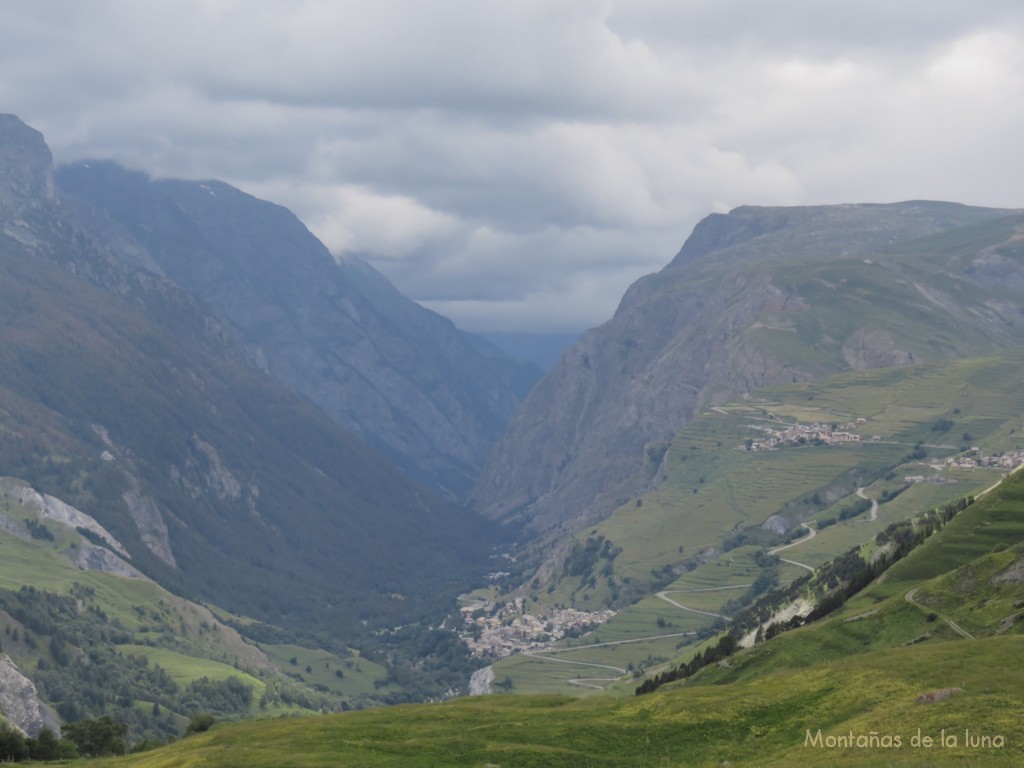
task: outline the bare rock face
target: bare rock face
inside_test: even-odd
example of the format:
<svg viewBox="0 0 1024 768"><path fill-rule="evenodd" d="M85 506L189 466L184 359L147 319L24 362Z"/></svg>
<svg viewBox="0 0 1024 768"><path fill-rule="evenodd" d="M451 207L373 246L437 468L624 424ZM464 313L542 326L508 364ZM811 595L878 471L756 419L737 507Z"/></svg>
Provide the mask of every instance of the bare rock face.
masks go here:
<svg viewBox="0 0 1024 768"><path fill-rule="evenodd" d="M96 571L113 574L125 578L137 578L142 579L146 577L134 567L110 550L94 545L87 541L79 543L72 558L73 562L84 570Z"/></svg>
<svg viewBox="0 0 1024 768"><path fill-rule="evenodd" d="M144 545L154 554L169 566L177 568L177 564L173 553L167 526L155 502L152 498L143 495L136 490L131 490L123 493L122 497L132 517Z"/></svg>
<svg viewBox="0 0 1024 768"><path fill-rule="evenodd" d="M23 482L12 478L0 478L0 498L10 498L28 507L42 520L48 520L72 529L83 528L105 541L111 548L124 557L128 557L127 550L113 535L89 515L52 496L41 494Z"/></svg>
<svg viewBox="0 0 1024 768"><path fill-rule="evenodd" d="M36 233L39 218L55 201L52 156L41 134L28 126L14 115L0 113L0 208L1 232L33 250L41 246Z"/></svg>
<svg viewBox="0 0 1024 768"><path fill-rule="evenodd" d="M52 155L41 133L28 126L14 115L0 113L0 210L28 209L54 200L54 187L52 165Z"/></svg>
<svg viewBox="0 0 1024 768"><path fill-rule="evenodd" d="M913 353L898 349L890 335L882 330L861 328L854 332L843 345L843 358L852 370L907 365L914 364Z"/></svg>
<svg viewBox="0 0 1024 768"><path fill-rule="evenodd" d="M759 387L804 381L848 370L914 364L932 359L967 356L1006 348L1024 341L1023 298L1015 288L1024 277L1024 255L1019 246L1024 219L1019 211L974 208L948 203L911 202L889 205L852 205L799 208L739 208L727 215L714 214L700 223L670 266L631 285L612 320L588 332L531 392L488 460L471 497L474 507L493 519L521 522L538 532L556 528L574 530L595 523L660 481L660 462L673 435L702 409L718 405ZM944 233L968 230L979 242L952 256L942 247Z"/></svg>
<svg viewBox="0 0 1024 768"><path fill-rule="evenodd" d="M9 722L26 735L34 738L43 727L48 725L48 719L42 706L35 685L21 673L7 654L0 654L0 710Z"/></svg>
<svg viewBox="0 0 1024 768"><path fill-rule="evenodd" d="M541 374L535 366L515 361L487 342L457 329L450 321L405 298L385 277L355 256L336 260L291 212L219 182L155 181L103 161L61 167L56 176L60 190L100 210L147 247L158 270L211 306L218 317L245 344L262 369L299 392L415 478L453 498L468 493L484 459L522 398ZM234 483L224 475L223 493L238 493Z"/></svg>

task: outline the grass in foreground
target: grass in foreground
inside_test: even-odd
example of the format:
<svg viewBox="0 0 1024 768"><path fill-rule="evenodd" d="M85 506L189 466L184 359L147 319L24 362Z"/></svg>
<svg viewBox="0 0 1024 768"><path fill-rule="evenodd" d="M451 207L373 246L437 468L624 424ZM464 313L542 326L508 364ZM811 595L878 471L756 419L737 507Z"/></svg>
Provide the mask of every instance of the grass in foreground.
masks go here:
<svg viewBox="0 0 1024 768"><path fill-rule="evenodd" d="M625 699L599 696L579 700L561 696L507 696L464 699L445 704L408 706L333 716L243 723L221 727L151 753L89 763L97 768L132 765L147 768L194 766L310 767L317 766L635 766L768 765L976 765L1009 766L1024 762L1019 693L1024 685L1024 637L1003 637L902 648L850 657L839 664L817 664L801 670L788 670L736 685L670 687L649 696ZM835 736L855 737L900 737L900 746L836 747ZM934 703L918 704L920 695L952 687L964 690ZM965 744L964 731L993 740L987 747ZM931 748L910 743L919 732L934 739ZM821 728L822 745L808 745L808 731L813 742ZM945 731L947 746L938 744Z"/></svg>

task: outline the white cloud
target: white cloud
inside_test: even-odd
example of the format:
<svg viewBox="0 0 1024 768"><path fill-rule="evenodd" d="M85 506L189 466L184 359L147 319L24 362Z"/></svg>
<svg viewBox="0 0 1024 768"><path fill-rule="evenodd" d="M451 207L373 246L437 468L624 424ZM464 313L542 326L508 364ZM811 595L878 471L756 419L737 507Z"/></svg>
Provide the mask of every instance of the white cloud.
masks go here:
<svg viewBox="0 0 1024 768"><path fill-rule="evenodd" d="M608 318L631 279L667 263L699 217L743 204L782 205L931 197L986 205L1019 206L1024 157L1014 150L1024 126L1024 8L1008 0L842 3L817 0L686 0L441 0L437 2L341 0L183 0L174 4L135 0L96 0L87 4L37 0L0 9L0 103L45 133L59 161L104 156L163 176L218 177L293 209L333 250L358 252L383 270L406 292L471 328L579 329Z"/></svg>

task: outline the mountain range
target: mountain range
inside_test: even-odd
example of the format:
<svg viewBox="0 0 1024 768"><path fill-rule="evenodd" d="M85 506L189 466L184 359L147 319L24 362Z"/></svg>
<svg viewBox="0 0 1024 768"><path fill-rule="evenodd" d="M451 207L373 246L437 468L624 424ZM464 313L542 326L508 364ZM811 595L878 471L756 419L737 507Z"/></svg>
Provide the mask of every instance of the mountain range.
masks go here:
<svg viewBox="0 0 1024 768"><path fill-rule="evenodd" d="M921 201L883 205L852 205L782 208L745 207L703 219L669 266L636 282L626 292L613 318L585 335L533 389L485 465L472 496L473 506L494 520L523 522L536 532L580 529L599 521L661 480L660 464L670 439L697 413L761 386L804 381L843 371L921 363L994 352L1024 343L1024 212Z"/></svg>
<svg viewBox="0 0 1024 768"><path fill-rule="evenodd" d="M316 711L454 695L482 662L457 640L489 628L525 643L526 627L536 623L546 640L497 662L498 687L595 694L588 706L561 696L448 706L340 721L352 758L384 766L427 750L454 764L578 764L583 755L603 755L609 765L755 759L762 743L777 764L800 754L787 730L812 711L827 713L822 729L878 727L874 712L909 714L901 699L922 685L947 691L958 653L989 674L1019 651L1020 479L998 483L1023 448L1017 396L1024 340L1024 212L929 201L785 208L744 207L703 219L669 265L628 288L613 318L563 350L547 375L407 299L364 260L333 256L290 211L218 181L159 180L101 159L56 168L42 135L10 115L0 117L0 504L0 615L4 646L45 698L33 716L36 726L107 711L163 738L208 704L231 717ZM968 689L962 711L1005 719L1012 676L987 693ZM238 764L280 759L272 748L258 755L216 732L191 743ZM841 646L851 694L839 696L819 664L805 681L797 673ZM553 643L554 611L608 609L598 634L584 621ZM326 720L284 728L311 755L324 746L307 728L336 728ZM650 671L668 688L637 704L622 701ZM524 340L549 364L570 337ZM856 714L887 674L899 678L865 718ZM153 766L186 759L187 744L153 755ZM87 669L119 678L116 696ZM422 730L439 710L456 725ZM864 580L905 556L863 592ZM726 737L692 743L721 725ZM175 689L153 665L179 674Z"/></svg>
<svg viewBox="0 0 1024 768"><path fill-rule="evenodd" d="M512 412L541 373L534 365L517 362L482 339L458 330L450 321L408 300L366 262L351 256L337 261L289 210L252 197L224 183L155 180L107 162L83 162L61 167L55 176L59 191L85 201L141 245L160 273L203 302L224 326L230 328L271 376L294 389L420 481L456 499L467 494L491 445L497 440Z"/></svg>
<svg viewBox="0 0 1024 768"><path fill-rule="evenodd" d="M60 175L78 196L55 184L51 155L41 135L11 115L0 119L0 419L0 473L20 478L94 516L123 542L136 566L171 588L257 618L288 626L357 629L366 621L380 626L438 609L484 567L490 535L481 519L451 501L534 372L405 299L364 263L338 264L289 212L222 185L153 182L110 165L78 166ZM122 201L124 223L83 196L91 189L99 202ZM384 457L385 451L431 484L423 486ZM374 448L351 430L373 433Z"/></svg>

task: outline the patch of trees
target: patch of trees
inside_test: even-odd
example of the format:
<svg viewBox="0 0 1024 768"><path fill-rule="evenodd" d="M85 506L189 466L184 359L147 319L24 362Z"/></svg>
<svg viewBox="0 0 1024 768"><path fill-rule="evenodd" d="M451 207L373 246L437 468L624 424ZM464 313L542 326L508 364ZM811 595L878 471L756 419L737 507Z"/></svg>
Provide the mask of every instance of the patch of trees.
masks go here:
<svg viewBox="0 0 1024 768"><path fill-rule="evenodd" d="M872 500L859 498L849 505L844 505L839 512L839 520L844 521L858 516L870 510L872 506Z"/></svg>
<svg viewBox="0 0 1024 768"><path fill-rule="evenodd" d="M35 539L49 541L54 541L55 537L47 526L32 518L24 518L24 522L32 538Z"/></svg>
<svg viewBox="0 0 1024 768"><path fill-rule="evenodd" d="M622 549L613 545L613 543L602 535L594 537L588 537L584 543L575 542L572 550L564 563L563 570L564 575L568 577L587 576L592 573L599 560L604 559L610 563L621 553Z"/></svg>
<svg viewBox="0 0 1024 768"><path fill-rule="evenodd" d="M0 720L0 763L11 763L27 761L46 761L74 759L81 756L74 741L68 738L57 739L49 729L42 728L36 738L24 737L22 733L10 727L4 722Z"/></svg>
<svg viewBox="0 0 1024 768"><path fill-rule="evenodd" d="M108 549L112 549L109 542L104 537L89 529L78 525L75 530L81 536L95 545L101 547Z"/></svg>
<svg viewBox="0 0 1024 768"><path fill-rule="evenodd" d="M127 751L127 740L128 730L127 726L106 715L101 717L68 724L63 729L64 737L76 745L78 753L84 757L98 757L112 755L124 755Z"/></svg>
<svg viewBox="0 0 1024 768"><path fill-rule="evenodd" d="M418 625L408 625L379 638L387 643L386 652L378 654L378 661L388 666L387 682L400 686L402 690L382 693L378 698L386 704L410 703L434 697L449 690L468 690L469 677L484 663L472 657L467 647L454 632Z"/></svg>
<svg viewBox="0 0 1024 768"><path fill-rule="evenodd" d="M27 670L43 699L50 703L72 730L64 733L77 743L74 733L88 733L93 739L107 718L124 728L124 742L160 742L179 735L178 716L190 716L200 712L210 712L227 719L249 713L253 699L252 688L235 677L216 681L203 678L181 687L159 664L151 664L144 656L122 653L117 646L133 639L120 622L110 618L92 602L92 590L75 584L69 596L23 586L19 591L0 590L0 608L24 627L23 637L30 637L39 654L34 670ZM85 732L71 727L80 722L91 723ZM82 755L93 754L92 747L78 746ZM152 707L137 707L138 702L152 703Z"/></svg>
<svg viewBox="0 0 1024 768"><path fill-rule="evenodd" d="M733 654L738 646L738 641L732 634L728 633L722 636L717 644L697 653L688 663L683 663L677 668L668 670L652 678L647 679L635 689L636 696L652 692L664 684L689 677L705 666L716 663Z"/></svg>
<svg viewBox="0 0 1024 768"><path fill-rule="evenodd" d="M902 485L898 487L884 491L879 498L879 503L882 504L886 503L894 499L909 488L909 485Z"/></svg>
<svg viewBox="0 0 1024 768"><path fill-rule="evenodd" d="M721 609L724 614L731 615L737 614L749 605L759 596L777 586L779 581L778 574L778 568L779 558L761 549L755 556L755 561L761 570L760 574L740 597L732 599L726 602Z"/></svg>
<svg viewBox="0 0 1024 768"><path fill-rule="evenodd" d="M913 451L902 458L900 463L904 463L912 461L918 461L927 458L928 454L922 443L918 442L915 446Z"/></svg>

